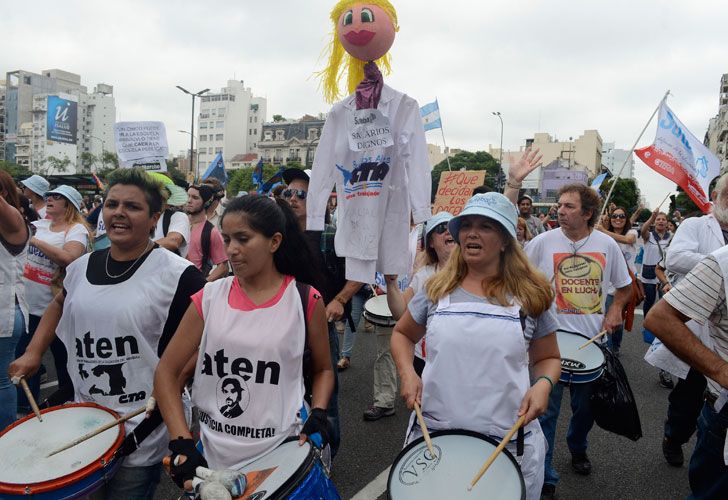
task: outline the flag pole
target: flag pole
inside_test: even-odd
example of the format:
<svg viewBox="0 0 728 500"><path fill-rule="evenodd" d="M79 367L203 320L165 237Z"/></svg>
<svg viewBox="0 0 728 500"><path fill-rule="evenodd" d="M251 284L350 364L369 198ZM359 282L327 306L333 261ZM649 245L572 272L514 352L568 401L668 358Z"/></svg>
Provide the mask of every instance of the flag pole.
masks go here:
<svg viewBox="0 0 728 500"><path fill-rule="evenodd" d="M445 147L445 150L446 158L448 166L448 170L451 171L451 167L449 159L449 150L447 146L444 134L444 130L442 124L442 118L440 114L440 126L443 143ZM436 101L438 110L438 115L439 113L439 103L436 97Z"/></svg>
<svg viewBox="0 0 728 500"><path fill-rule="evenodd" d="M663 97L660 101L637 138L630 151L617 174L612 178L612 185L605 200L601 211L600 218L603 216L607 208L609 199L610 199L617 182L626 165L632 157L638 143L653 119L666 99L670 94L670 90L668 89Z"/></svg>

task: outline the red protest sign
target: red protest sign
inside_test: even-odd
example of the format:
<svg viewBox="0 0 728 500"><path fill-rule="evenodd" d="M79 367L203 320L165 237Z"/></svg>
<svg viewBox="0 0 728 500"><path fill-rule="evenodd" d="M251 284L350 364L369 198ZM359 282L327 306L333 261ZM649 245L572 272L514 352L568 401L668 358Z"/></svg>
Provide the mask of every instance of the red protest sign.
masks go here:
<svg viewBox="0 0 728 500"><path fill-rule="evenodd" d="M472 192L474 188L483 184L486 171L448 171L441 174L434 205L433 214L443 211L447 211L453 215L458 215L462 210L468 199L472 196Z"/></svg>

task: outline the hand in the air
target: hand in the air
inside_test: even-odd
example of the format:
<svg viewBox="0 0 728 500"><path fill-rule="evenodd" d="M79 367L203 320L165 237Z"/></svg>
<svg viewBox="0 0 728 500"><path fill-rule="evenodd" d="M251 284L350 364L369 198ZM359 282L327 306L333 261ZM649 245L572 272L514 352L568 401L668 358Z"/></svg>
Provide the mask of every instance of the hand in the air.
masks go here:
<svg viewBox="0 0 728 500"><path fill-rule="evenodd" d="M522 182L525 177L537 168L540 164L542 157L538 148L532 150L531 147L527 147L520 158L515 163L510 166L508 175L516 182Z"/></svg>

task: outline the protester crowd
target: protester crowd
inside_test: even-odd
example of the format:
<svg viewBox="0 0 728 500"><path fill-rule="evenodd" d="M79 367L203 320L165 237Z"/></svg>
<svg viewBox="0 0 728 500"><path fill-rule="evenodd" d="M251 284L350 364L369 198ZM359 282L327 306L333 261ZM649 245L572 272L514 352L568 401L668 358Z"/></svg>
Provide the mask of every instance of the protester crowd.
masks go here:
<svg viewBox="0 0 728 500"><path fill-rule="evenodd" d="M362 412L366 422L394 415L398 392L409 408L419 410L429 432L462 429L501 440L515 424L524 430L505 447L517 458L528 499L557 497L559 476L552 458L554 450L565 445L556 431L564 390L569 389L571 412L566 441L575 473L591 474L588 432L604 418L592 401L603 386L601 372L584 380L562 363L564 344L572 337L593 342L608 366L618 366L624 332L633 330L635 310L643 309L646 358L669 393L662 448L666 462L680 468L688 459L691 499L728 498L728 467L723 457L728 414L728 311L726 305L728 270L728 174L718 178L712 193L712 213L683 219L677 210L671 218L657 207L643 224L636 223L642 207L609 206L595 189L574 183L560 188L556 205L541 214L520 184L541 158L529 149L512 169L503 195L486 186L478 187L459 214L435 213L423 224L411 224L408 254L411 272L406 275L379 275L366 284L346 279L346 261L335 254L338 208L333 194L326 207L324 231L307 231L309 172L291 167L282 173L284 184L272 192L226 199L224 186L215 178L182 188L162 174L122 168L109 175L104 196L84 197L70 185L54 186L37 174L17 183L0 170L0 430L34 411L19 381L27 382L31 396L45 409L67 402L95 402L124 416L147 402L146 412L127 420L121 467L92 498L153 498L166 455L172 455L166 470L181 488L191 489L199 466L238 470L295 437L301 445L309 438L321 452L326 468L335 467L337 451L347 443L339 425L337 373L356 363L355 339L366 318L373 322L377 343L372 404ZM43 354L50 348L58 377L58 390L40 402ZM415 442L424 435L413 410L404 443ZM683 449L697 430L695 450Z"/></svg>

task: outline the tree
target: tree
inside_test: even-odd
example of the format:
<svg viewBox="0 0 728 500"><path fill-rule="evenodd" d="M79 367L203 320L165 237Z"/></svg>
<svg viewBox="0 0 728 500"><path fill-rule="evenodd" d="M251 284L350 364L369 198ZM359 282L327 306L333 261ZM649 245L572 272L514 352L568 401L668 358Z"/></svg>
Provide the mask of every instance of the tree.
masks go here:
<svg viewBox="0 0 728 500"><path fill-rule="evenodd" d="M474 171L481 170L486 170L485 182L495 186L496 182L496 177L499 170L498 163L489 153L482 151L478 151L474 153L462 151L450 157L450 166L453 171L462 170ZM432 171L432 198L434 199L442 172L448 170L448 164L447 159L437 164Z"/></svg>
<svg viewBox="0 0 728 500"><path fill-rule="evenodd" d="M286 118L279 114L274 114L273 117L272 116L274 122L279 122L286 121Z"/></svg>
<svg viewBox="0 0 728 500"><path fill-rule="evenodd" d="M52 156L48 156L40 162L39 173L46 176L65 174L68 169L71 165L71 160L66 156L62 159Z"/></svg>
<svg viewBox="0 0 728 500"><path fill-rule="evenodd" d="M13 163L2 160L0 160L0 170L3 170L9 173L10 176L17 179L29 177L32 173L26 167Z"/></svg>
<svg viewBox="0 0 728 500"><path fill-rule="evenodd" d="M80 157L81 163L81 168L82 172L86 173L91 171L93 167L97 160L96 156L89 152L83 152Z"/></svg>
<svg viewBox="0 0 728 500"><path fill-rule="evenodd" d="M252 176L255 166L250 167L245 167L235 170L230 173L227 188L227 193L228 197L235 197L240 191L248 192L257 188L253 185ZM276 165L264 164L263 167L263 182L264 182L271 178L279 169Z"/></svg>
<svg viewBox="0 0 728 500"><path fill-rule="evenodd" d="M102 169L106 169L108 168L115 169L119 167L119 163L117 155L111 151L104 151L101 157Z"/></svg>
<svg viewBox="0 0 728 500"><path fill-rule="evenodd" d="M640 195L640 191L634 179L630 178L619 178L613 192L609 202L625 208L632 214L638 207ZM614 178L610 178L602 184L602 188L605 192L609 192L614 181Z"/></svg>

